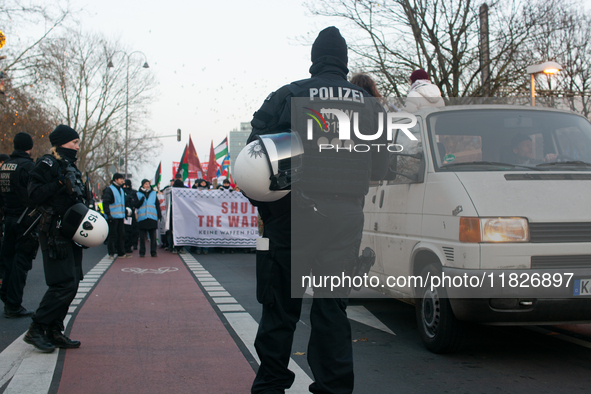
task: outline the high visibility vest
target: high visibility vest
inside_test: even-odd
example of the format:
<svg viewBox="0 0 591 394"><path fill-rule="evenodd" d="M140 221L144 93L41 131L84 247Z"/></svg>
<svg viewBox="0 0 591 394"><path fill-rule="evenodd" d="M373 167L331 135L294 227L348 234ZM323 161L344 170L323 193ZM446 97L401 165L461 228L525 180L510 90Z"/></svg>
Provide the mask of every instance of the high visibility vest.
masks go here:
<svg viewBox="0 0 591 394"><path fill-rule="evenodd" d="M114 203L109 205L110 213L113 218L117 219L121 219L125 218L125 194L123 189L121 187L119 190L113 185L110 186L114 196Z"/></svg>
<svg viewBox="0 0 591 394"><path fill-rule="evenodd" d="M152 191L149 195L144 201L139 209L137 209L137 218L138 222L148 219L152 219L158 222L158 219L156 207L156 203L157 199L156 192ZM138 199L145 198L145 194L138 191L137 194Z"/></svg>

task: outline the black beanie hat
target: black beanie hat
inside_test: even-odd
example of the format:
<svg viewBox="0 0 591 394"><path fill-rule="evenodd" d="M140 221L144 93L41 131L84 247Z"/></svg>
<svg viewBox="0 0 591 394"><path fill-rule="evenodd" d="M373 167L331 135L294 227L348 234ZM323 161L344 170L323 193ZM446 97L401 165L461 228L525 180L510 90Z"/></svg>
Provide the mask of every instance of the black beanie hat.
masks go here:
<svg viewBox="0 0 591 394"><path fill-rule="evenodd" d="M151 186L151 181L147 179L143 179L141 182L140 187L143 187L144 183L148 182Z"/></svg>
<svg viewBox="0 0 591 394"><path fill-rule="evenodd" d="M320 58L326 56L332 56L337 58L345 64L348 64L347 45L345 40L342 36L337 28L332 26L321 31L312 46L311 57L312 62L314 63Z"/></svg>
<svg viewBox="0 0 591 394"><path fill-rule="evenodd" d="M6 154L2 153L1 155L0 153L0 162L3 162L10 159L10 156Z"/></svg>
<svg viewBox="0 0 591 394"><path fill-rule="evenodd" d="M124 183L124 185L130 187L130 188L132 187L132 183L130 179L126 179Z"/></svg>
<svg viewBox="0 0 591 394"><path fill-rule="evenodd" d="M28 133L20 132L16 134L13 140L14 144L14 149L16 150L27 151L33 148L33 139Z"/></svg>
<svg viewBox="0 0 591 394"><path fill-rule="evenodd" d="M79 134L75 130L68 126L64 125L58 125L54 130L49 136L50 141L52 146L60 146L69 142L75 139L80 139Z"/></svg>

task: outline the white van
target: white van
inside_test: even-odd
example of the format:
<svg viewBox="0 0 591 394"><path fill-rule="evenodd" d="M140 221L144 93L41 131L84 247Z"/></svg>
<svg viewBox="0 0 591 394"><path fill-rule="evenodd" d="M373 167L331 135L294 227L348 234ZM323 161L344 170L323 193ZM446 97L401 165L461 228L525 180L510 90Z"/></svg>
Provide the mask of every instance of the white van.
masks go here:
<svg viewBox="0 0 591 394"><path fill-rule="evenodd" d="M414 114L418 121L411 130L416 142L399 130L393 142L405 148L400 154L391 154L390 169L387 179L372 186L366 199L364 234L361 248L370 247L377 253L376 262L369 274L374 280L370 286L385 294L416 304L418 329L426 347L435 353L454 352L462 339L463 320L492 324L533 324L591 322L591 125L587 119L572 112L524 106L478 105L422 109Z"/></svg>

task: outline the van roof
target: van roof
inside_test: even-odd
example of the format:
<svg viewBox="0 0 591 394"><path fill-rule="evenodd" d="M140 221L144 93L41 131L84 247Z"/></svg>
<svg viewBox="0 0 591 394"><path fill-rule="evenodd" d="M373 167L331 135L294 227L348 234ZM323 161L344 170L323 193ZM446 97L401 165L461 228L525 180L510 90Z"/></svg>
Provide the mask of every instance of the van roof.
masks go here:
<svg viewBox="0 0 591 394"><path fill-rule="evenodd" d="M509 110L528 110L563 113L573 114L583 116L582 114L573 111L553 108L525 105L491 104L479 104L475 105L447 105L444 107L429 107L423 108L413 113L413 114L426 116L432 113L465 110L496 110L500 109Z"/></svg>

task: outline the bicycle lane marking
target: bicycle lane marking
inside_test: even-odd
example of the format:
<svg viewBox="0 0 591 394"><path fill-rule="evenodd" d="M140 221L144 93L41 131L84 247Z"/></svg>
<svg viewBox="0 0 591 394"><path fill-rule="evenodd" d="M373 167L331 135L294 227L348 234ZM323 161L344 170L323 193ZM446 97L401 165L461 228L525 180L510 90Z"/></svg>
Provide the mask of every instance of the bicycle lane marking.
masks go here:
<svg viewBox="0 0 591 394"><path fill-rule="evenodd" d="M40 353L32 346L27 344L22 340L26 332L20 336L0 354L0 388L10 381L3 394L15 394L48 393L60 352L65 351L61 349L52 353ZM84 276L84 280L80 282L77 294L71 304L64 320L65 332L68 332L73 315L91 290L113 262L106 255Z"/></svg>
<svg viewBox="0 0 591 394"><path fill-rule="evenodd" d="M182 255L181 258L197 279L211 298L215 305L226 319L236 334L242 341L244 345L259 365L260 363L254 344L255 339L258 328L258 324L254 319L219 283L192 255ZM308 387L313 381L303 369L290 357L288 368L295 373L295 379L293 384L287 393L298 394L304 394L309 393Z"/></svg>

